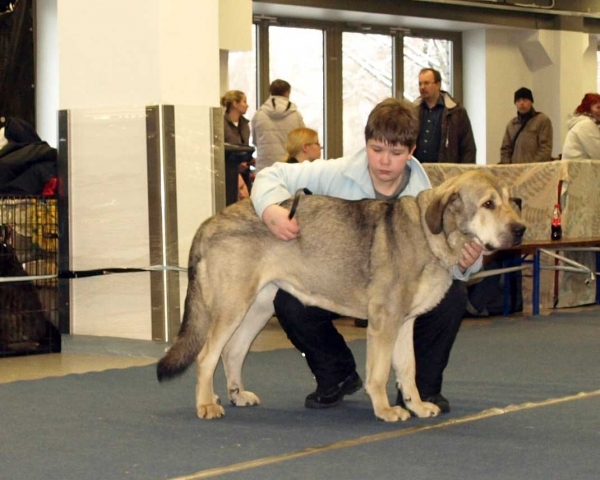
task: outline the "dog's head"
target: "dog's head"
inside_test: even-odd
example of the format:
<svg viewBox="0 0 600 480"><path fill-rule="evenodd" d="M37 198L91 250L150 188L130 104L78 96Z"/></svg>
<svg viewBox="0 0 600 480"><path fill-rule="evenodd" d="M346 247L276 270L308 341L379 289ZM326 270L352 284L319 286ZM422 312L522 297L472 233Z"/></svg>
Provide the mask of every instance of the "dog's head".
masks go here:
<svg viewBox="0 0 600 480"><path fill-rule="evenodd" d="M457 230L481 244L488 253L497 250L513 247L521 243L526 227L521 221L519 212L509 197L508 189L501 180L483 169L476 169L451 178L434 189L433 199L426 211L425 218L427 225L431 232L437 235L443 232L447 234Z"/></svg>

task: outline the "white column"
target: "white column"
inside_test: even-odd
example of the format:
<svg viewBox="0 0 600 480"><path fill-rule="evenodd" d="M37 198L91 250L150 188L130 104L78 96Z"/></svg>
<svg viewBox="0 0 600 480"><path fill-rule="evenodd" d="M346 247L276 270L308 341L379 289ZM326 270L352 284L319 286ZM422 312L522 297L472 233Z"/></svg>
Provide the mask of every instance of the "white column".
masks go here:
<svg viewBox="0 0 600 480"><path fill-rule="evenodd" d="M69 269L75 271L123 267L144 269L156 261L157 250L163 264L187 266L187 257L192 237L200 222L213 214L215 206L215 158L219 158L219 140L214 131L215 108L219 107L220 81L220 19L238 14L231 0L57 0L58 108L69 113L69 126L68 148L69 156L70 254ZM179 322L180 302L185 290L185 275L166 274L158 284L153 280L158 274L128 273L71 280L71 333L146 339L162 338L154 323L157 312L164 317L159 330L171 331L174 317ZM148 138L148 117L160 110L155 138ZM235 0L235 6L251 12L251 0ZM251 14L242 17L251 31ZM171 287L176 284L183 290L175 292L176 302Z"/></svg>
<svg viewBox="0 0 600 480"><path fill-rule="evenodd" d="M35 67L36 89L35 109L36 113L36 129L40 137L49 143L53 147L57 148L57 115L59 98L58 93L58 80L59 76L57 4L57 0L46 0L36 3L36 63Z"/></svg>

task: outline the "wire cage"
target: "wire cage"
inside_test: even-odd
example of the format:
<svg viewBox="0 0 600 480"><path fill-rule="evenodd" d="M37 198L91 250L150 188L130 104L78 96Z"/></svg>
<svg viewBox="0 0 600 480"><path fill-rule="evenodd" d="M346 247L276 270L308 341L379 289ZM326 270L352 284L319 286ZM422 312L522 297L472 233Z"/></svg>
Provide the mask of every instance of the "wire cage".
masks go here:
<svg viewBox="0 0 600 480"><path fill-rule="evenodd" d="M60 352L61 344L58 326L58 213L57 199L44 197L0 196L0 357L41 353Z"/></svg>

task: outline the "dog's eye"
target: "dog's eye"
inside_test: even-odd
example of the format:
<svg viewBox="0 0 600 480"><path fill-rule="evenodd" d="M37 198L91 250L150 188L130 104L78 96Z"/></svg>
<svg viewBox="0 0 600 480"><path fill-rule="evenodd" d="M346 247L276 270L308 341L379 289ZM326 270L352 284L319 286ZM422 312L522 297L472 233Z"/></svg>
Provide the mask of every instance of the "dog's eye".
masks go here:
<svg viewBox="0 0 600 480"><path fill-rule="evenodd" d="M487 200L482 206L487 209L493 209L495 208L495 204L494 201L490 200Z"/></svg>

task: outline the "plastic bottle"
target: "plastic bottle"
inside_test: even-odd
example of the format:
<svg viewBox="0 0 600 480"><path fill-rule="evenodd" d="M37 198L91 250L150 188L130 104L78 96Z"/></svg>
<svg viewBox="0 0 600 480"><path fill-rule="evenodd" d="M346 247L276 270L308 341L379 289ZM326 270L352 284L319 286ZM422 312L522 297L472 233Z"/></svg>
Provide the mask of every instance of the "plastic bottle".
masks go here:
<svg viewBox="0 0 600 480"><path fill-rule="evenodd" d="M561 215L561 209L559 204L555 204L552 217L551 232L551 240L560 240L562 236Z"/></svg>

